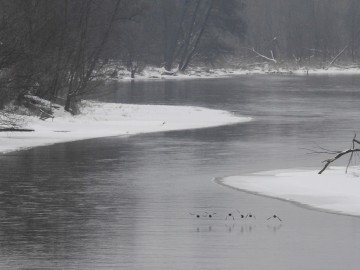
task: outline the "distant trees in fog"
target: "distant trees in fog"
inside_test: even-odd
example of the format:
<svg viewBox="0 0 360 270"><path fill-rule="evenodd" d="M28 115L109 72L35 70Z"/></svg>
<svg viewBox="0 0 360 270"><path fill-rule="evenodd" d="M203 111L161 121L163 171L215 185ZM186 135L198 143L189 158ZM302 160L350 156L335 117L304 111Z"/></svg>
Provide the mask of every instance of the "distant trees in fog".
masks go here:
<svg viewBox="0 0 360 270"><path fill-rule="evenodd" d="M139 13L137 6L130 1L114 0L14 0L1 0L0 5L0 90L2 102L8 99L12 99L17 95L29 92L48 99L54 101L60 96L64 98L65 108L70 111L72 101L86 90L104 61L104 54L106 47L116 25L128 20Z"/></svg>
<svg viewBox="0 0 360 270"><path fill-rule="evenodd" d="M244 45L252 47L257 51L263 54L268 54L272 49L275 58L283 61L311 65L318 65L322 66L327 65L344 49L341 59L353 62L358 62L360 54L360 1L356 0L280 0L244 0L246 7L245 16L245 20L248 26L247 36Z"/></svg>
<svg viewBox="0 0 360 270"><path fill-rule="evenodd" d="M54 101L60 96L65 99L65 108L70 111L72 102L88 88L90 83L98 74L102 66L109 60L117 60L129 65L135 61L145 64L163 65L168 70L178 65L182 71L195 59L209 61L217 55L229 50L223 44L220 31L232 33L239 36L243 33L243 24L237 11L243 7L235 0L224 1L216 0L40 0L0 0L0 92L1 104L21 94L29 92Z"/></svg>
<svg viewBox="0 0 360 270"><path fill-rule="evenodd" d="M109 60L116 60L125 66L138 68L148 65L164 66L167 71L176 68L183 72L190 65L214 65L225 56L250 62L262 61L278 65L284 63L290 63L300 65L337 65L340 59L355 63L359 62L360 52L360 1L355 0L161 0L0 0L0 107L5 101L16 98L20 94L30 92L56 102L63 97L66 109L71 110L71 103L88 88L91 81L98 76L101 69Z"/></svg>
<svg viewBox="0 0 360 270"><path fill-rule="evenodd" d="M192 1L188 0L176 1L161 0L159 9L162 14L159 16L163 18L162 27L162 33L164 60L165 69L170 70L175 63L178 66L179 70L184 71L195 56L198 56L198 60L211 61L224 52L231 52L229 45L228 48L222 40L228 33L234 37L240 37L244 34L245 26L240 13L243 8L241 1L227 0L229 1L213 0L202 0Z"/></svg>

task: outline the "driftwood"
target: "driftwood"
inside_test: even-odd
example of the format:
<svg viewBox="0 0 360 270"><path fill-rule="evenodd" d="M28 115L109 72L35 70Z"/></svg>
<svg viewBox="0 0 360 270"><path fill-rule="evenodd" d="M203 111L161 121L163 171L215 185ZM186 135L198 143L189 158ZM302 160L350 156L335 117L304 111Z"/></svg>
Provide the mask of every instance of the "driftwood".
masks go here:
<svg viewBox="0 0 360 270"><path fill-rule="evenodd" d="M176 76L178 71L178 68L174 70L164 70L161 74L161 75Z"/></svg>
<svg viewBox="0 0 360 270"><path fill-rule="evenodd" d="M40 109L40 111L41 113L39 118L42 120L46 120L46 119L50 118L54 119L54 117L52 113L50 112L48 112L42 109Z"/></svg>
<svg viewBox="0 0 360 270"><path fill-rule="evenodd" d="M321 149L325 151L319 152L314 151L314 153L323 153L334 154L336 155L332 158L324 160L322 163L325 163L324 167L318 172L318 174L322 174L328 167L331 163L337 160L343 156L349 154L350 154L349 160L346 169L346 174L349 167L354 156L354 153L359 152L360 152L360 148L356 148L356 145L360 145L360 140L359 142L356 138L356 133L352 141L352 147L349 149L348 149L341 151L332 151L322 148Z"/></svg>
<svg viewBox="0 0 360 270"><path fill-rule="evenodd" d="M45 120L49 118L55 119L54 118L53 112L53 108L55 109L59 109L60 107L59 105L51 103L51 102L29 94L25 94L27 95L20 96L20 100L21 104L28 108L32 113L38 115L41 120Z"/></svg>
<svg viewBox="0 0 360 270"><path fill-rule="evenodd" d="M16 128L3 128L1 129L0 127L0 132L33 132L36 130L32 129L28 129Z"/></svg>

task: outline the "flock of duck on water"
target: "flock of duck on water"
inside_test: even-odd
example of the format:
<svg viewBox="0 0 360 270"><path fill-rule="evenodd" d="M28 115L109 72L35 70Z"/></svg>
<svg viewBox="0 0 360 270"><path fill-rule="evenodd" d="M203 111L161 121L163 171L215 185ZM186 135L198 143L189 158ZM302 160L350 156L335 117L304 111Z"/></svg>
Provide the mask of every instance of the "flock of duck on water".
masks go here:
<svg viewBox="0 0 360 270"><path fill-rule="evenodd" d="M238 215L234 215L234 214L230 212L226 214L225 219L226 220L230 219L235 220L235 217L237 217L240 219L256 219L256 217L254 214L250 213L245 214L241 214L239 210L235 210L240 214ZM207 218L212 219L217 214L213 212L204 212L200 214L196 213L188 213L191 215L196 217L197 218ZM278 216L275 214L272 215L265 220L269 221L267 220L275 219L281 222L282 222L282 219Z"/></svg>

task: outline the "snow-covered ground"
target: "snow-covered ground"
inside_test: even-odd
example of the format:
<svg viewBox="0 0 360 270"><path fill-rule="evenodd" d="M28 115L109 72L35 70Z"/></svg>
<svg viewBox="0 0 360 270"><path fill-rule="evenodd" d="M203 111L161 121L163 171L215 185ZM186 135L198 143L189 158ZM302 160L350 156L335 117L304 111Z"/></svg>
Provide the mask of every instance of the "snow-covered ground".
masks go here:
<svg viewBox="0 0 360 270"><path fill-rule="evenodd" d="M331 67L327 68L321 68L315 69L317 68L312 68L306 69L308 68L302 68L296 69L291 71L292 74L297 75L359 75L360 73L360 68L354 68L356 67L348 68Z"/></svg>
<svg viewBox="0 0 360 270"><path fill-rule="evenodd" d="M239 176L231 176L222 179L218 181L223 184L240 190L290 201L327 211L360 216L360 167L352 167L346 175L344 167L331 167L320 175L317 170L302 170L298 169L290 170L286 170L268 171Z"/></svg>
<svg viewBox="0 0 360 270"><path fill-rule="evenodd" d="M123 68L118 71L118 75L115 77L108 76L105 78L109 79L121 81L138 80L179 80L198 79L215 78L221 78L228 77L236 75L256 74L265 74L260 69L257 71L254 70L254 73L250 72L246 70L238 69L220 69L196 68L192 68L184 72L177 72L173 75L167 75L163 73L165 72L164 68L153 67L149 66L151 67L146 67L143 71L136 73L134 80L130 76L130 72ZM114 69L112 66L109 70L104 72L107 74L111 74Z"/></svg>
<svg viewBox="0 0 360 270"><path fill-rule="evenodd" d="M241 117L233 115L229 112L198 107L174 106L152 105L138 105L106 103L101 103L90 101L83 101L81 108L81 114L75 117L65 112L62 108L55 111L55 118L43 121L36 117L26 116L27 128L36 130L33 132L0 132L0 152L4 153L33 147L63 142L109 136L132 135L141 133L200 128L211 127L250 121L251 117Z"/></svg>
<svg viewBox="0 0 360 270"><path fill-rule="evenodd" d="M249 69L245 68L213 68L215 69L207 68L191 68L183 73L178 72L174 75L164 75L164 69L155 67L147 67L142 71L136 74L134 80L180 80L195 79L218 78L222 78L234 76L245 75L279 74L296 75L355 75L360 74L360 68L352 67L354 68L341 68L337 67L321 68L309 68L305 67L293 68L287 68L283 67L275 68L269 65L266 65L261 67L254 67ZM106 76L107 79L122 81L132 80L130 76L130 72L123 68L117 72L118 73L116 77L111 78L110 76ZM104 73L111 74L115 67L108 67L106 72Z"/></svg>

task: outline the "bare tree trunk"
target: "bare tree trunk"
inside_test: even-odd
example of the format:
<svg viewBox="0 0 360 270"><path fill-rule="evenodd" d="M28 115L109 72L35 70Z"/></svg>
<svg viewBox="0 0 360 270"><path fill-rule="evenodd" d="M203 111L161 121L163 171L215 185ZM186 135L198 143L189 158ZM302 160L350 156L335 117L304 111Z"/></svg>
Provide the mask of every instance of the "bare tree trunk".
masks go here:
<svg viewBox="0 0 360 270"><path fill-rule="evenodd" d="M172 28L168 17L168 13L176 7L168 6L173 1L165 0L163 2L163 9L164 31L164 58L165 64L164 66L166 71L171 71L175 57L177 53L177 47L181 30L182 29L186 13L190 4L190 0L185 0L182 9L180 20L175 23L176 30ZM175 35L171 35L173 31L175 31Z"/></svg>
<svg viewBox="0 0 360 270"><path fill-rule="evenodd" d="M88 21L90 13L91 5L91 0L87 0L86 8L84 10L81 14L79 23L80 33L80 38L78 44L78 48L76 52L76 56L71 69L69 79L70 77L68 91L67 95L64 109L70 112L71 103L72 101L72 97L76 95L79 88L79 81L81 77L80 72L81 74L81 65L84 65L83 61L84 61L83 56L85 52L85 42L88 29Z"/></svg>
<svg viewBox="0 0 360 270"><path fill-rule="evenodd" d="M114 23L116 15L118 11L120 6L121 0L117 0L113 11L111 17L110 21L101 41L100 45L97 47L93 55L92 60L90 63L90 67L88 69L86 73L85 79L85 83L82 88L86 87L87 82L89 81L91 76L93 72L106 43L108 39Z"/></svg>
<svg viewBox="0 0 360 270"><path fill-rule="evenodd" d="M61 69L62 64L63 60L65 41L65 35L67 31L68 11L68 0L63 0L64 4L64 26L63 26L60 38L61 38L57 56L56 67L54 76L53 81L51 87L51 94L50 92L52 102L55 102L56 98L58 94Z"/></svg>
<svg viewBox="0 0 360 270"><path fill-rule="evenodd" d="M188 66L197 48L202 36L204 32L213 7L214 0L211 0L207 11L205 17L205 18L200 31L194 44L191 51L190 52L187 56L184 65L181 67L179 67L181 71L184 71Z"/></svg>
<svg viewBox="0 0 360 270"><path fill-rule="evenodd" d="M200 4L200 0L197 0L197 2L192 18L191 24L186 36L185 39L184 45L182 49L182 53L181 58L179 64L180 70L182 66L183 67L184 62L186 58L186 54L188 53L188 50L190 43L191 38L193 34L193 31L198 13L199 8Z"/></svg>
<svg viewBox="0 0 360 270"><path fill-rule="evenodd" d="M65 111L70 112L70 108L72 99L71 95L67 94L64 108Z"/></svg>
<svg viewBox="0 0 360 270"><path fill-rule="evenodd" d="M83 56L84 47L85 47L86 34L88 30L88 21L90 10L91 1L88 1L87 9L85 19L84 25L82 33L79 44L79 50L78 48L77 58L70 81L69 88L66 100L65 110L69 111L71 106L72 98L80 94L84 91L88 84L90 80L97 63L98 63L101 54L107 41L115 20L115 18L120 6L121 0L117 0L113 11L111 17L110 21L101 40L100 44L97 46L90 59L89 66L84 74L85 63L86 61Z"/></svg>

